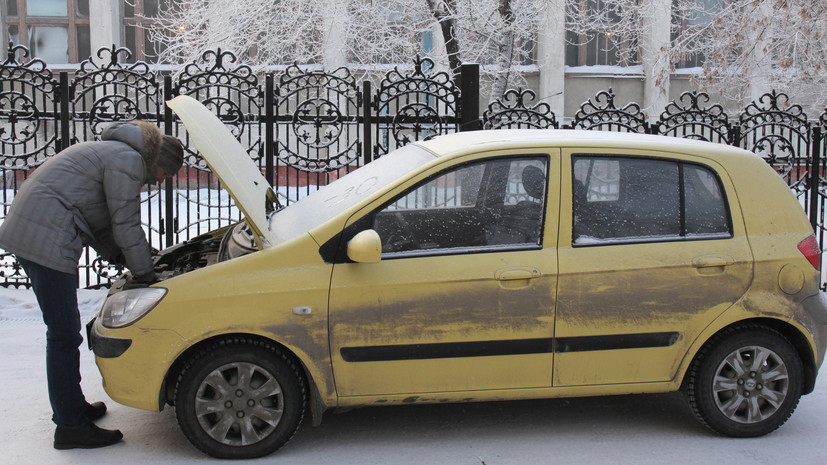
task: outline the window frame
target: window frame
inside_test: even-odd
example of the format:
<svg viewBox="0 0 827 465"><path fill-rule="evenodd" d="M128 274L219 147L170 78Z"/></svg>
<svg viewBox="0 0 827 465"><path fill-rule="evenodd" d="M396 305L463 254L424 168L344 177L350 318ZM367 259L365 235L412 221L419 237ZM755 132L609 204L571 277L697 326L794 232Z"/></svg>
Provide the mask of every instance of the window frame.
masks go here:
<svg viewBox="0 0 827 465"><path fill-rule="evenodd" d="M146 43L149 39L147 28L161 23L165 19L162 15L164 8L169 8L176 0L157 0L158 6L157 16L151 17L145 16L144 12L145 8L145 0L121 0L121 20L122 36L124 40L124 46L129 48L132 56L127 62L148 62L147 57ZM128 35L131 27L134 43L134 50L128 47ZM126 2L128 1L133 9L132 16L126 17ZM163 42L156 42L156 46L159 52L162 50ZM159 56L148 57L158 63Z"/></svg>
<svg viewBox="0 0 827 465"><path fill-rule="evenodd" d="M611 246L616 245L659 243L731 239L735 237L735 231L732 214L732 208L725 183L717 169L701 162L664 156L647 156L628 154L604 153L572 152L570 156L571 162L571 198L568 203L571 207L571 244L572 248ZM586 242L576 243L579 236L575 236L575 205L574 186L576 182L575 162L581 159L600 159L617 160L630 159L650 161L663 161L677 165L678 189L680 231L678 235L672 236L602 238L594 242ZM686 231L686 194L684 168L688 165L698 167L711 174L721 192L721 201L724 207L727 233L694 234L688 235Z"/></svg>
<svg viewBox="0 0 827 465"><path fill-rule="evenodd" d="M637 37L621 37L618 39L606 37L612 34L592 29L585 33L577 33L568 26L575 23L571 18L571 14L567 7L565 13L565 50L564 55L565 65L570 67L591 66L609 66L628 67L641 65L640 51ZM580 0L577 5L572 4L572 8L576 8L582 14L588 14L589 10L603 7L602 0ZM594 64L589 64L589 59L592 54L595 58ZM628 54L620 53L623 49L631 50ZM574 62L568 59L575 56ZM614 55L613 59L609 59L610 55ZM600 61L603 56L605 62ZM592 1L597 3L592 5ZM602 45L606 45L605 49Z"/></svg>
<svg viewBox="0 0 827 465"><path fill-rule="evenodd" d="M85 26L90 35L90 54L92 53L91 46L91 34L90 19L91 13L84 17L77 14L77 0L67 0L67 16L37 16L29 15L27 11L27 0L14 0L16 4L17 15L11 16L8 11L8 0L3 0L0 4L2 8L3 24L3 35L7 44L12 41L9 32L9 26L16 26L18 30L18 45L23 45L30 49L29 27L66 27L68 35L68 63L78 63L90 57L81 57L80 45L78 41L78 28ZM40 58L33 55L36 51L30 50L34 58Z"/></svg>

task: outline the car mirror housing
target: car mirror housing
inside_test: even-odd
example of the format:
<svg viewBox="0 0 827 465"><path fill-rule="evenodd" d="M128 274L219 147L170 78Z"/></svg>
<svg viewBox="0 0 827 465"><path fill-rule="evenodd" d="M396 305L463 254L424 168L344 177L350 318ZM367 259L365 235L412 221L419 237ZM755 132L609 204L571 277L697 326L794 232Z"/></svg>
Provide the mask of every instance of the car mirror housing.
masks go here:
<svg viewBox="0 0 827 465"><path fill-rule="evenodd" d="M368 229L359 233L350 240L347 245L347 257L357 263L378 263L381 259L381 252L382 248L381 239L377 232L372 229Z"/></svg>

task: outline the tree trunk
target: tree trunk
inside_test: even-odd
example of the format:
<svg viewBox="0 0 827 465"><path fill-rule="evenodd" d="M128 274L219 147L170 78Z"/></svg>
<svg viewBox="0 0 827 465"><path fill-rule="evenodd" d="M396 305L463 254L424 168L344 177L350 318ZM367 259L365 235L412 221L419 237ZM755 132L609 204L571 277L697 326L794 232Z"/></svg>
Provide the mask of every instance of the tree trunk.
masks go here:
<svg viewBox="0 0 827 465"><path fill-rule="evenodd" d="M513 26L514 20L514 16L511 4L511 0L498 0L498 12L502 19L505 26L501 40L498 45L497 74L492 89L489 101L492 102L503 95L507 89L508 85L510 69L513 61L514 43L515 36Z"/></svg>
<svg viewBox="0 0 827 465"><path fill-rule="evenodd" d="M440 26L444 41L452 77L456 80L459 76L462 61L460 57L460 48L459 39L456 33L456 4L455 0L426 0L429 8L434 17Z"/></svg>

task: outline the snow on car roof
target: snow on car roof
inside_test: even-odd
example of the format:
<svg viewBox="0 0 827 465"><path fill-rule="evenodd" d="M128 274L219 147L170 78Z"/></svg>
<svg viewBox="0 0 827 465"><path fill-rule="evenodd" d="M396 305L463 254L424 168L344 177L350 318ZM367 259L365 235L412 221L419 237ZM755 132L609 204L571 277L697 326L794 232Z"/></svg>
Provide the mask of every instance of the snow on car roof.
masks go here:
<svg viewBox="0 0 827 465"><path fill-rule="evenodd" d="M557 147L630 148L676 152L684 152L701 155L734 156L755 155L745 150L724 144L667 136L592 130L524 129L502 129L464 132L445 135L416 143L441 156L448 156L461 152L465 153L474 148L484 148L488 150L511 148L522 148L548 146Z"/></svg>

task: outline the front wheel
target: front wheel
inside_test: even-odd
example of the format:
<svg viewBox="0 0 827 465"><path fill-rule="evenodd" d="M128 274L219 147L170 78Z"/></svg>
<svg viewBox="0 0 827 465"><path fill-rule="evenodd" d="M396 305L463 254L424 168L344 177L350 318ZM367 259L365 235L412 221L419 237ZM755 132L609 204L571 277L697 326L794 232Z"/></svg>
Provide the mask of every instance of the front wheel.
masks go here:
<svg viewBox="0 0 827 465"><path fill-rule="evenodd" d="M716 336L703 347L690 368L685 393L695 416L706 426L716 432L733 437L753 437L768 434L784 424L796 407L802 392L803 368L798 353L785 337L773 330L756 326L737 327Z"/></svg>
<svg viewBox="0 0 827 465"><path fill-rule="evenodd" d="M183 369L178 379L175 396L176 415L181 429L192 444L203 452L218 458L252 458L270 454L286 443L298 429L304 414L306 395L305 383L295 362L279 349L268 343L241 338L217 342L196 354Z"/></svg>

